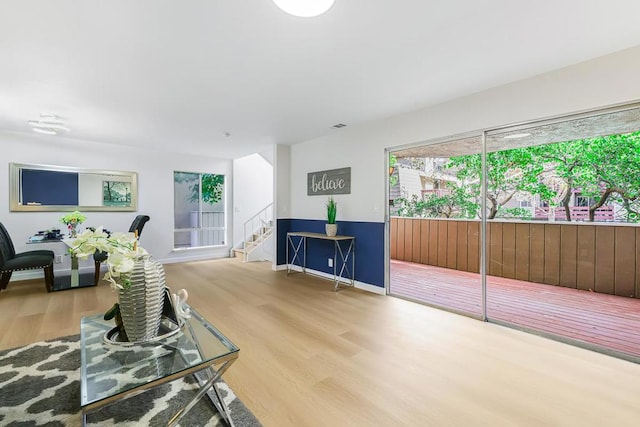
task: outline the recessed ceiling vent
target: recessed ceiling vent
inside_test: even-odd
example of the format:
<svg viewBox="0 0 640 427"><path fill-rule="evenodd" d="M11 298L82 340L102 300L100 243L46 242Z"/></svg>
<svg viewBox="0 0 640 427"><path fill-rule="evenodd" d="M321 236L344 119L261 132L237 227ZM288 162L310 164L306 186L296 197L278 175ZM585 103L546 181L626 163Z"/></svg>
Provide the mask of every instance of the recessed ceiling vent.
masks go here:
<svg viewBox="0 0 640 427"><path fill-rule="evenodd" d="M345 125L347 124L338 123L340 124L336 124L331 127L338 129L339 129L347 126Z"/></svg>

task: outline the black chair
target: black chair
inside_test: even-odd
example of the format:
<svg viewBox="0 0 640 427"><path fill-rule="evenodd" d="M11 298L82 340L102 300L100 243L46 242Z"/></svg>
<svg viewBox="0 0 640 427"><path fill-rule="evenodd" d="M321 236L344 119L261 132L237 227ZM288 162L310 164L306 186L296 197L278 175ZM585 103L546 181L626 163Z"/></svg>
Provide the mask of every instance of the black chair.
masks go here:
<svg viewBox="0 0 640 427"><path fill-rule="evenodd" d="M144 227L144 226L151 218L147 215L137 215L133 221L129 229L129 231L137 234L138 240ZM101 252L97 252L93 254L95 270L94 275L94 284L97 286L100 280L100 275L101 263L107 259L108 254L102 251Z"/></svg>
<svg viewBox="0 0 640 427"><path fill-rule="evenodd" d="M48 293L53 290L54 275L53 271L54 257L54 252L50 250L36 250L24 252L16 254L14 246L9 234L3 224L0 222L0 291L6 289L12 275L13 271L36 269L44 269L45 284Z"/></svg>

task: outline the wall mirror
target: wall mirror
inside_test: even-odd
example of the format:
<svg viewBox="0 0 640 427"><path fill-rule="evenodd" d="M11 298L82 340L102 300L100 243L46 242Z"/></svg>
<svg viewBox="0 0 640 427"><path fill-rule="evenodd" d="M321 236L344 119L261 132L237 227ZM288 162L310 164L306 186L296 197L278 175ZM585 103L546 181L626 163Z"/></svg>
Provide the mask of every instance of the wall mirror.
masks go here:
<svg viewBox="0 0 640 427"><path fill-rule="evenodd" d="M88 211L137 211L137 173L122 171L94 170L59 166L10 163L10 211L71 211L75 210Z"/></svg>

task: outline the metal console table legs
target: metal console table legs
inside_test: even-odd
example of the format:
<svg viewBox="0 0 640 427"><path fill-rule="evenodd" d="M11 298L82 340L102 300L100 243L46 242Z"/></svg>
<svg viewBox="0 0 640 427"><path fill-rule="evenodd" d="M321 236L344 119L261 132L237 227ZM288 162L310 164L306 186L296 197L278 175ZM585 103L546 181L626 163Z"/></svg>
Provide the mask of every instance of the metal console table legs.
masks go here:
<svg viewBox="0 0 640 427"><path fill-rule="evenodd" d="M304 273L306 273L307 255L307 238L334 241L333 273L334 291L337 291L340 285L346 283L350 286L354 286L355 282L355 237L351 236L326 236L326 234L306 232L289 232L287 235L286 254L287 266L287 275L291 273L293 265L299 265ZM292 257L289 256L291 246ZM295 264L297 259L300 264Z"/></svg>

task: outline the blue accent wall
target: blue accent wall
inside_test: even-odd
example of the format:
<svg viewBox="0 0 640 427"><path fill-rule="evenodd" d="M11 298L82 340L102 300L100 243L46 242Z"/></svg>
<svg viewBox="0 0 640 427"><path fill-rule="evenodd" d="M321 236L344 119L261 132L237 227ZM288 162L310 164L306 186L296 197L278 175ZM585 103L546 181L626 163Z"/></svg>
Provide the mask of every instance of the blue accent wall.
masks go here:
<svg viewBox="0 0 640 427"><path fill-rule="evenodd" d="M355 280L361 282L380 287L384 287L384 223L367 222L337 221L338 227L338 235L355 236ZM288 232L306 232L325 233L325 227L326 221L318 220L290 219L278 219L277 252L277 265L286 265L286 247L287 241L286 237ZM327 266L327 259L334 257L334 241L311 239L307 239L307 268L333 275L333 268ZM292 258L292 250L290 246L288 255ZM347 244L342 242L342 247L346 249ZM338 263L341 258L338 254ZM297 259L295 264L299 264Z"/></svg>

